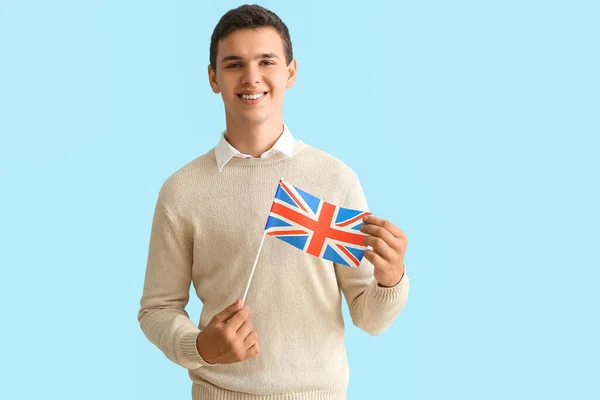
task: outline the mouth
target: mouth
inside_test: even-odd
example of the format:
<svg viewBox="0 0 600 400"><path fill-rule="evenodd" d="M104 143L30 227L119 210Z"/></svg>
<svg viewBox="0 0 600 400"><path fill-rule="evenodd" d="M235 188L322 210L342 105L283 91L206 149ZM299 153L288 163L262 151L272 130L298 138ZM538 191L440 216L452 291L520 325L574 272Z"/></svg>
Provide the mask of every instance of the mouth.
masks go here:
<svg viewBox="0 0 600 400"><path fill-rule="evenodd" d="M268 93L269 92L258 92L260 93L246 94L240 94L242 93L237 94L237 97L245 104L251 105L254 104L258 103L264 99Z"/></svg>

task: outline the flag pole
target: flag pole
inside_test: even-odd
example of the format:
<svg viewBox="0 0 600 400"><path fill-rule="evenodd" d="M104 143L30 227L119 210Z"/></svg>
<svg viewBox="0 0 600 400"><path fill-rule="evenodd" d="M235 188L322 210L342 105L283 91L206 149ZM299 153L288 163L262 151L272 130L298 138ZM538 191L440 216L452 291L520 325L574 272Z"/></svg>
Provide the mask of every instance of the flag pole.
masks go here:
<svg viewBox="0 0 600 400"><path fill-rule="evenodd" d="M244 305L245 301L249 288L251 282L253 277L254 271L255 271L258 259L263 246L266 235L266 227L265 227L261 241L251 272L249 280L245 289L244 294L242 300L242 308ZM277 187L279 187L280 182L283 181L283 177L281 177Z"/></svg>
<svg viewBox="0 0 600 400"><path fill-rule="evenodd" d="M255 259L254 264L252 268L249 280L245 289L245 291L242 300L242 308L244 305L245 301L251 281L252 281L253 276L257 263L261 250L263 246L266 235L266 230L265 230L262 237L261 243L259 247L258 252Z"/></svg>

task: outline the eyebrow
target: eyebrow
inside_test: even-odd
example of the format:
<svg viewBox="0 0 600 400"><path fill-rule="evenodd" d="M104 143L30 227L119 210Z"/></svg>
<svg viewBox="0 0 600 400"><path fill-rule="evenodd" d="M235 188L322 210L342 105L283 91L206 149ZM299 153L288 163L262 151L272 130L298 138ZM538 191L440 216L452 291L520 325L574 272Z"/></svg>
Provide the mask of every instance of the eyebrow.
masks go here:
<svg viewBox="0 0 600 400"><path fill-rule="evenodd" d="M272 53L264 53L257 55L253 58L256 59L271 58L275 58L279 59L279 58L276 54ZM227 56L222 59L221 62L222 63L233 60L238 61L242 61L244 57L233 55L229 56Z"/></svg>

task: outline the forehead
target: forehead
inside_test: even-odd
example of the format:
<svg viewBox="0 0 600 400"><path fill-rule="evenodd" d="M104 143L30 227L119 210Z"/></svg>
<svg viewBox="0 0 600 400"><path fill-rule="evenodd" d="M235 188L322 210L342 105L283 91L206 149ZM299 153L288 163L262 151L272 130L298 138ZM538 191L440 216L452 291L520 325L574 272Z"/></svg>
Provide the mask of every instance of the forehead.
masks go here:
<svg viewBox="0 0 600 400"><path fill-rule="evenodd" d="M234 32L221 39L218 44L217 63L224 57L235 55L246 58L250 58L256 54L267 53L274 53L284 60L284 48L283 41L277 30L271 27L263 27L256 29L242 29Z"/></svg>

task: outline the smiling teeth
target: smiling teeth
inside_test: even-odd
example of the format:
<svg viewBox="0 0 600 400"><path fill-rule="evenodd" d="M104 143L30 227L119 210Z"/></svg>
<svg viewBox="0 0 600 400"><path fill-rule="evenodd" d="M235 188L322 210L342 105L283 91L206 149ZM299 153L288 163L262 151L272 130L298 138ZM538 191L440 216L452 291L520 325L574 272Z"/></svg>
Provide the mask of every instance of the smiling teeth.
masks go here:
<svg viewBox="0 0 600 400"><path fill-rule="evenodd" d="M257 99L263 96L265 94L263 93L256 93L258 94L249 95L243 94L240 96L244 99Z"/></svg>

